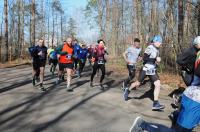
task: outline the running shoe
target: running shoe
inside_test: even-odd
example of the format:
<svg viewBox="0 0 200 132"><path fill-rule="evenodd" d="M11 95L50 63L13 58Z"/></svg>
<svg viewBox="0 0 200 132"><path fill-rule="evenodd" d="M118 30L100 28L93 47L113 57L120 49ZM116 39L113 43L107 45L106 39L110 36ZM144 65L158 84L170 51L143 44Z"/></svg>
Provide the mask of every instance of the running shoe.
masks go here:
<svg viewBox="0 0 200 132"><path fill-rule="evenodd" d="M134 121L130 129L129 128L129 132L143 132L143 130L141 126L144 122L145 124L145 122L141 117L137 117Z"/></svg>
<svg viewBox="0 0 200 132"><path fill-rule="evenodd" d="M35 80L33 77L32 82L33 86L35 86L36 85Z"/></svg>
<svg viewBox="0 0 200 132"><path fill-rule="evenodd" d="M61 80L59 79L57 79L56 82L56 84L59 84Z"/></svg>
<svg viewBox="0 0 200 132"><path fill-rule="evenodd" d="M102 83L100 83L100 88L101 86L100 90L104 90L104 87Z"/></svg>
<svg viewBox="0 0 200 132"><path fill-rule="evenodd" d="M162 110L166 107L163 105L162 105L158 102L154 102L153 105L152 110Z"/></svg>
<svg viewBox="0 0 200 132"><path fill-rule="evenodd" d="M129 92L130 94L129 88L125 88L123 96L125 101L126 101L130 98L128 98Z"/></svg>
<svg viewBox="0 0 200 132"><path fill-rule="evenodd" d="M90 82L90 87L93 87L93 82Z"/></svg>
<svg viewBox="0 0 200 132"><path fill-rule="evenodd" d="M69 86L67 86L67 91L69 92L73 92L73 89Z"/></svg>
<svg viewBox="0 0 200 132"><path fill-rule="evenodd" d="M39 89L43 91L47 91L46 90L43 86L43 83L42 85L41 83Z"/></svg>

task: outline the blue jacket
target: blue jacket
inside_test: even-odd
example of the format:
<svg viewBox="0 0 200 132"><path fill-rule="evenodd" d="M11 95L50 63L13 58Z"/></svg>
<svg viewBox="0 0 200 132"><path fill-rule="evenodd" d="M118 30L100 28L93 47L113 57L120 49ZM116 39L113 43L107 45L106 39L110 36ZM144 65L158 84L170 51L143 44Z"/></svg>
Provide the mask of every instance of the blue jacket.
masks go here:
<svg viewBox="0 0 200 132"><path fill-rule="evenodd" d="M74 56L77 57L79 56L81 47L80 46L79 44L74 44L73 46L74 52Z"/></svg>
<svg viewBox="0 0 200 132"><path fill-rule="evenodd" d="M78 55L78 59L81 59L86 60L88 54L88 50L86 48L82 49L84 48L80 48L80 54Z"/></svg>
<svg viewBox="0 0 200 132"><path fill-rule="evenodd" d="M50 54L50 58L54 60L57 60L57 53L58 55L57 51L52 51Z"/></svg>

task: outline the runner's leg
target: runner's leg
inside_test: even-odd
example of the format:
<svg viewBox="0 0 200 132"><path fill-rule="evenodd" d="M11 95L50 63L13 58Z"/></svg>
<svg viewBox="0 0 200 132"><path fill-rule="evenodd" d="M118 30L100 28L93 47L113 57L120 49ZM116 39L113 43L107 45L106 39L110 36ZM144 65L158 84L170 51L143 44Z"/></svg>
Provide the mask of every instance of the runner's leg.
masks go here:
<svg viewBox="0 0 200 132"><path fill-rule="evenodd" d="M67 89L68 91L72 91L74 90L70 87L71 81L71 79L72 69L68 68L66 68L67 74Z"/></svg>
<svg viewBox="0 0 200 132"><path fill-rule="evenodd" d="M40 67L40 84L43 84L44 78L44 73L45 67Z"/></svg>
<svg viewBox="0 0 200 132"><path fill-rule="evenodd" d="M127 87L127 86L130 82L135 76L135 69L133 69L133 66L127 65L128 73L129 71L129 76L124 82L124 86Z"/></svg>
<svg viewBox="0 0 200 132"><path fill-rule="evenodd" d="M100 64L100 68L102 73L100 80L100 83L101 85L105 76L105 64L101 65Z"/></svg>
<svg viewBox="0 0 200 132"><path fill-rule="evenodd" d="M96 63L94 63L93 68L93 70L91 76L91 83L90 81L92 87L93 80L98 68L98 64Z"/></svg>

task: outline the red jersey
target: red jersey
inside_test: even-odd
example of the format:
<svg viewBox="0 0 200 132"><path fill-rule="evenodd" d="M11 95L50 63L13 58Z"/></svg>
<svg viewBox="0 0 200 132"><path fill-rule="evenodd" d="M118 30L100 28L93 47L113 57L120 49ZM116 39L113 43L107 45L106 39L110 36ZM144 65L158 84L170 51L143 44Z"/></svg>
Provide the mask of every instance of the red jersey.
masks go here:
<svg viewBox="0 0 200 132"><path fill-rule="evenodd" d="M65 55L61 55L59 61L61 63L73 63L73 57L72 59L73 51L73 47L68 45L69 44L64 44L62 50L62 52L67 52L67 54Z"/></svg>

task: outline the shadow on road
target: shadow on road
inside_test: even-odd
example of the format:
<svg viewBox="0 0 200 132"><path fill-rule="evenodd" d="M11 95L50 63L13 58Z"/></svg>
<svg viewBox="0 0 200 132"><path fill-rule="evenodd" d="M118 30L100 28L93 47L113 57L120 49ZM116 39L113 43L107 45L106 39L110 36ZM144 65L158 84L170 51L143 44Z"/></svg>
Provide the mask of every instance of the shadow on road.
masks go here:
<svg viewBox="0 0 200 132"><path fill-rule="evenodd" d="M72 87L72 89L75 89L85 84L86 83L90 82L90 80L80 80L82 81L78 81L72 84L71 85L71 86L76 85L75 87Z"/></svg>
<svg viewBox="0 0 200 132"><path fill-rule="evenodd" d="M39 132L43 131L49 127L56 124L56 123L62 119L71 112L85 103L96 96L110 89L107 89L103 91L99 91L88 97L84 98L84 96L88 95L86 94L84 95L82 100L79 102L75 104L70 108L64 112L62 113L58 116L52 120L45 123L34 126L35 130L34 128L33 132Z"/></svg>
<svg viewBox="0 0 200 132"><path fill-rule="evenodd" d="M154 100L154 95L153 97L154 89L154 85L151 85L151 88L142 95L138 97L132 97L135 99L141 99L148 98L152 100L153 102Z"/></svg>
<svg viewBox="0 0 200 132"><path fill-rule="evenodd" d="M52 90L57 86L53 85L49 87L48 90L48 91L42 93L24 102L23 102L20 104L15 105L7 108L1 111L0 112L0 116L1 116L13 111L14 110L18 109L24 106L24 105L28 105L27 106L18 112L14 114L3 120L0 119L0 126L5 123L16 118L22 114L27 113L28 110L35 104L39 101L41 101L41 99L52 91Z"/></svg>
<svg viewBox="0 0 200 132"><path fill-rule="evenodd" d="M32 80L28 79L27 79L24 81L18 82L9 86L8 86L1 88L0 89L0 93L6 92L13 89L26 85L32 83ZM52 77L51 75L47 75L46 77L45 75L45 81L47 81L53 78Z"/></svg>

